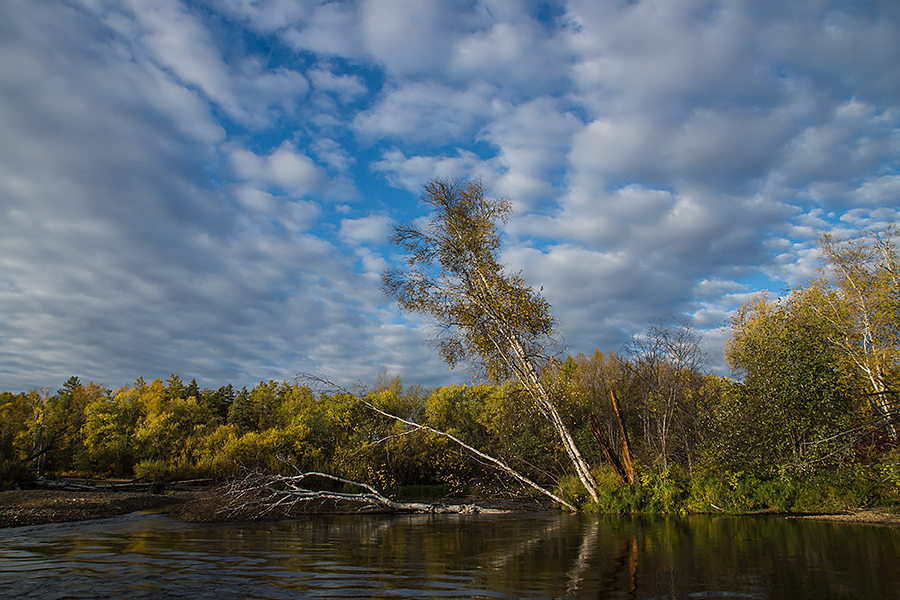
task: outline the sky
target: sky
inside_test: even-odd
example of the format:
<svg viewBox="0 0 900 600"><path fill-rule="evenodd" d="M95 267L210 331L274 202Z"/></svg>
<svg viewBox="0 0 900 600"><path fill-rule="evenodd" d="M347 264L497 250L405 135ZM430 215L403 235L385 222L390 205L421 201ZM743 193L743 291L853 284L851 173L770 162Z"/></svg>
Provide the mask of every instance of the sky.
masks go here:
<svg viewBox="0 0 900 600"><path fill-rule="evenodd" d="M289 379L300 373L321 373L344 385L398 375L404 383L434 386L470 381L466 370L450 371L427 342L432 327L418 316L404 314L380 292L380 272L403 261L387 240L393 226L428 216L419 200L423 186L434 177L481 178L490 196L512 198L514 214L504 228L503 262L543 292L557 317L566 352L617 351L657 319L677 318L702 332L711 371L726 373L722 353L731 313L761 289L777 294L817 274L816 234L826 230L845 234L898 221L900 210L900 2L884 1L764 0L559 1L505 0L4 0L0 5L0 390L57 389L72 375L113 388L174 373L208 388Z"/></svg>

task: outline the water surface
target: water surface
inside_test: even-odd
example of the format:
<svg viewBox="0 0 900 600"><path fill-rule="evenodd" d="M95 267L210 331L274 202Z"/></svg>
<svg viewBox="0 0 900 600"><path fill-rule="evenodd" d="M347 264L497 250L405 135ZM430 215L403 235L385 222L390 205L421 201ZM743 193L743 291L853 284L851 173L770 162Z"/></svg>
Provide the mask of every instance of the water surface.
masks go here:
<svg viewBox="0 0 900 600"><path fill-rule="evenodd" d="M674 518L612 518L552 513L505 515L436 515L315 517L306 520L237 524L187 524L160 515L144 514L101 521L0 530L0 598L76 599L213 598L283 599L392 598L616 599L621 598L780 598L800 600L830 598L900 598L900 529L880 526L802 521L774 518L700 517Z"/></svg>

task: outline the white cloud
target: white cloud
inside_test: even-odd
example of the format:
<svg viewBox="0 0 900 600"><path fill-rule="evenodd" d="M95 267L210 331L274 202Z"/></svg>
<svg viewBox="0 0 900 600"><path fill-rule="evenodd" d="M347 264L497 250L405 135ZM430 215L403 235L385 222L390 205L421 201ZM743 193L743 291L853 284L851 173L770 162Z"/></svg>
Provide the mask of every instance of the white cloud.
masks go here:
<svg viewBox="0 0 900 600"><path fill-rule="evenodd" d="M843 187L848 183L852 185L860 176L878 169L885 163L891 163L900 158L900 140L896 132L900 122L900 113L896 108L882 111L869 104L854 100L832 104L826 113L814 123L799 131L789 145L785 163L780 171L788 185L805 185L825 203L844 203L850 190ZM832 197L828 198L822 194L823 186L833 183L838 184L829 191Z"/></svg>
<svg viewBox="0 0 900 600"><path fill-rule="evenodd" d="M650 320L670 313L709 328L711 345L721 344L728 313L760 287L776 290L815 272L815 234L832 226L843 234L896 221L900 143L900 13L893 3L719 2L704 0L616 3L571 0L560 6L510 0L204 1L8 0L0 11L0 343L0 379L17 385L59 383L72 374L114 383L177 372L213 383L245 383L319 368L362 380L386 367L417 382L436 383L450 379L435 355L421 351L429 327L417 317L400 316L378 290L378 273L392 261L380 249L393 222L422 217L411 200L432 177L482 178L491 195L510 195L515 203L504 258L545 289L575 351L615 350Z"/></svg>
<svg viewBox="0 0 900 600"><path fill-rule="evenodd" d="M567 73L557 67L565 61L568 51L563 41L546 35L542 27L533 21L523 22L511 22L499 21L486 31L476 31L460 39L453 50L449 66L452 76L459 80L479 80L490 82L496 89L496 95L504 98L519 97L524 93L531 95L547 94L565 87Z"/></svg>
<svg viewBox="0 0 900 600"><path fill-rule="evenodd" d="M234 67L226 63L211 32L204 24L199 15L192 13L176 0L153 1L149 0L129 0L128 5L135 17L134 33L160 67L169 72L184 86L197 89L207 98L218 105L231 116L245 123L257 126L268 124L273 118L268 109L273 105L290 113L294 111L298 100L302 99L310 87L303 74L281 67L268 71L255 60L246 60Z"/></svg>
<svg viewBox="0 0 900 600"><path fill-rule="evenodd" d="M416 82L402 85L387 92L376 106L357 115L353 122L353 128L363 137L372 140L378 140L382 138L401 139L405 142L433 141L442 145L463 141L472 135L491 110L491 103L484 87L459 91L449 86L434 82L421 83Z"/></svg>
<svg viewBox="0 0 900 600"><path fill-rule="evenodd" d="M340 226L339 235L344 242L355 245L360 245L372 243L381 244L385 242L389 234L393 221L390 217L381 215L371 215L371 216L355 219L342 219Z"/></svg>
<svg viewBox="0 0 900 600"><path fill-rule="evenodd" d="M356 59L364 55L363 38L360 27L360 20L355 2L322 2L317 5L308 6L308 12L302 17L289 21L288 25L279 35L294 49ZM262 14L263 10L253 10L254 15ZM255 21L260 22L258 16Z"/></svg>
<svg viewBox="0 0 900 600"><path fill-rule="evenodd" d="M389 73L402 75L420 73L430 73L443 67L452 48L466 12L464 3L452 0L362 0L359 7L360 23L360 33L370 55L384 66Z"/></svg>
<svg viewBox="0 0 900 600"><path fill-rule="evenodd" d="M393 186L418 194L426 183L434 178L469 179L481 178L489 189L497 178L496 171L502 167L494 161L485 161L473 152L462 150L457 151L456 156L416 156L408 157L400 150L395 149L384 152L381 159L371 165L373 170L384 174Z"/></svg>
<svg viewBox="0 0 900 600"><path fill-rule="evenodd" d="M572 73L578 86L592 100L591 105L598 117L609 110L619 113L658 111L661 117L678 118L693 111L698 104L728 107L751 102L764 105L778 95L778 88L767 85L765 66L759 60L761 49L753 37L756 30L754 20L739 3L687 2L614 4L575 0L568 3L568 16L573 26L569 37L570 47L577 57Z"/></svg>
<svg viewBox="0 0 900 600"><path fill-rule="evenodd" d="M152 53L161 66L169 70L185 84L197 86L210 98L233 112L238 108L231 89L232 83L227 65L223 61L210 33L195 16L187 12L182 4L173 0L129 0L128 6L133 11L141 40Z"/></svg>
<svg viewBox="0 0 900 600"><path fill-rule="evenodd" d="M790 138L790 129L780 113L769 114L750 111L700 111L686 117L677 127L654 119L652 115L638 114L628 117L604 118L593 121L578 136L572 150L572 159L575 167L604 179L614 185L636 180L669 185L689 182L704 186L717 186L721 189L745 188L782 161L782 150Z"/></svg>
<svg viewBox="0 0 900 600"><path fill-rule="evenodd" d="M865 181L856 191L856 195L858 202L869 205L895 205L900 199L900 175L884 175Z"/></svg>
<svg viewBox="0 0 900 600"><path fill-rule="evenodd" d="M242 148L235 149L229 156L229 163L238 177L264 187L274 186L282 191L295 197L301 197L318 189L324 183L324 175L309 157L297 151L286 141L278 148L264 157Z"/></svg>
<svg viewBox="0 0 900 600"><path fill-rule="evenodd" d="M492 186L497 194L509 196L515 200L519 208L530 208L540 201L554 197L557 192L555 185L560 184L559 175L567 166L568 151L571 147L573 135L581 129L581 124L575 116L560 109L556 100L548 97L541 97L521 105L498 110L491 124L485 128L481 138L498 148L499 154L495 162L504 169Z"/></svg>
<svg viewBox="0 0 900 600"><path fill-rule="evenodd" d="M264 33L276 32L288 26L292 23L302 22L309 17L313 7L311 3L292 0L211 0L207 3L215 6L224 12L247 22L251 29L257 32Z"/></svg>
<svg viewBox="0 0 900 600"><path fill-rule="evenodd" d="M335 94L344 102L352 102L367 93L367 88L364 82L358 77L354 75L340 75L324 69L315 69L308 73L309 77L316 91Z"/></svg>

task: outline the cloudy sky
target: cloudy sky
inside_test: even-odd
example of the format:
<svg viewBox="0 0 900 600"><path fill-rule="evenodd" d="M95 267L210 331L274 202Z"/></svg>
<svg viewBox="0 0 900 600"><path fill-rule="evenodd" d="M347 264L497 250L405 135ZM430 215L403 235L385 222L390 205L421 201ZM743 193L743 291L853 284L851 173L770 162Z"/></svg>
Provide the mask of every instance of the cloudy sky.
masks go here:
<svg viewBox="0 0 900 600"><path fill-rule="evenodd" d="M515 213L507 227L504 261L545 291L571 353L616 350L655 319L672 314L703 329L713 366L720 364L729 313L761 288L778 292L816 272L815 234L829 228L847 232L898 220L900 201L900 2L884 1L766 0L557 1L515 0L4 0L0 5L0 390L57 389L71 374L114 387L174 373L212 387L294 377L297 372L324 372L342 383L370 382L382 371L425 386L467 381L467 372L451 372L425 344L428 325L401 313L379 292L379 273L399 259L385 240L393 224L425 216L417 197L432 177L482 178L492 195L512 197Z"/></svg>

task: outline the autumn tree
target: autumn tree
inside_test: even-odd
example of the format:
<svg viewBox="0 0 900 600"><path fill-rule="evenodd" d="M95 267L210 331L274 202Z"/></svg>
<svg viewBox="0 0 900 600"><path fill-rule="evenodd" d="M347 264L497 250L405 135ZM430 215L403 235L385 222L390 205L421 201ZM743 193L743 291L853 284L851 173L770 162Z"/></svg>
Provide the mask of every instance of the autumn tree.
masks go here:
<svg viewBox="0 0 900 600"><path fill-rule="evenodd" d="M726 356L731 367L741 380L728 421L728 431L722 432L734 441L730 460L755 461L757 467L805 463L827 453L827 445L817 443L843 429L848 423L852 408L846 373L840 367L840 358L832 342L835 327L816 310L821 304L820 288L812 286L794 289L786 299L775 301L764 295L757 296L738 311L732 322L732 336L727 345Z"/></svg>
<svg viewBox="0 0 900 600"><path fill-rule="evenodd" d="M134 436L141 414L140 396L136 388L121 388L111 397L99 397L85 407L85 420L83 428L84 444L90 459L90 468L91 472L108 473L120 476L130 475L134 462Z"/></svg>
<svg viewBox="0 0 900 600"><path fill-rule="evenodd" d="M529 286L521 272L507 272L499 259L502 243L497 224L506 222L511 212L510 199L487 199L482 182L435 179L425 186L422 200L433 212L425 225L400 224L391 239L406 255L406 268L385 270L382 277L382 290L404 310L429 316L438 328L432 342L450 367L466 362L492 381L516 380L530 395L543 416L552 426L582 483L594 501L598 500L595 480L589 468L540 375L541 371L553 357L549 350L554 344L555 319L551 316L549 303Z"/></svg>
<svg viewBox="0 0 900 600"><path fill-rule="evenodd" d="M696 407L703 384L702 368L706 359L700 344L700 336L690 324L677 321L660 320L651 324L645 333L634 337L628 347L629 360L626 365L638 389L642 431L646 446L655 454L654 458L664 471L668 468L671 455L677 449L690 465L696 413Z"/></svg>
<svg viewBox="0 0 900 600"><path fill-rule="evenodd" d="M900 386L900 260L898 256L897 241L900 232L893 226L880 231L866 231L855 237L842 237L827 233L820 237L820 249L827 267L831 272L835 293L824 296L828 301L823 307L823 313L835 326L834 342L842 349L847 359L867 382L868 394L894 440L899 440L896 425L896 395Z"/></svg>

